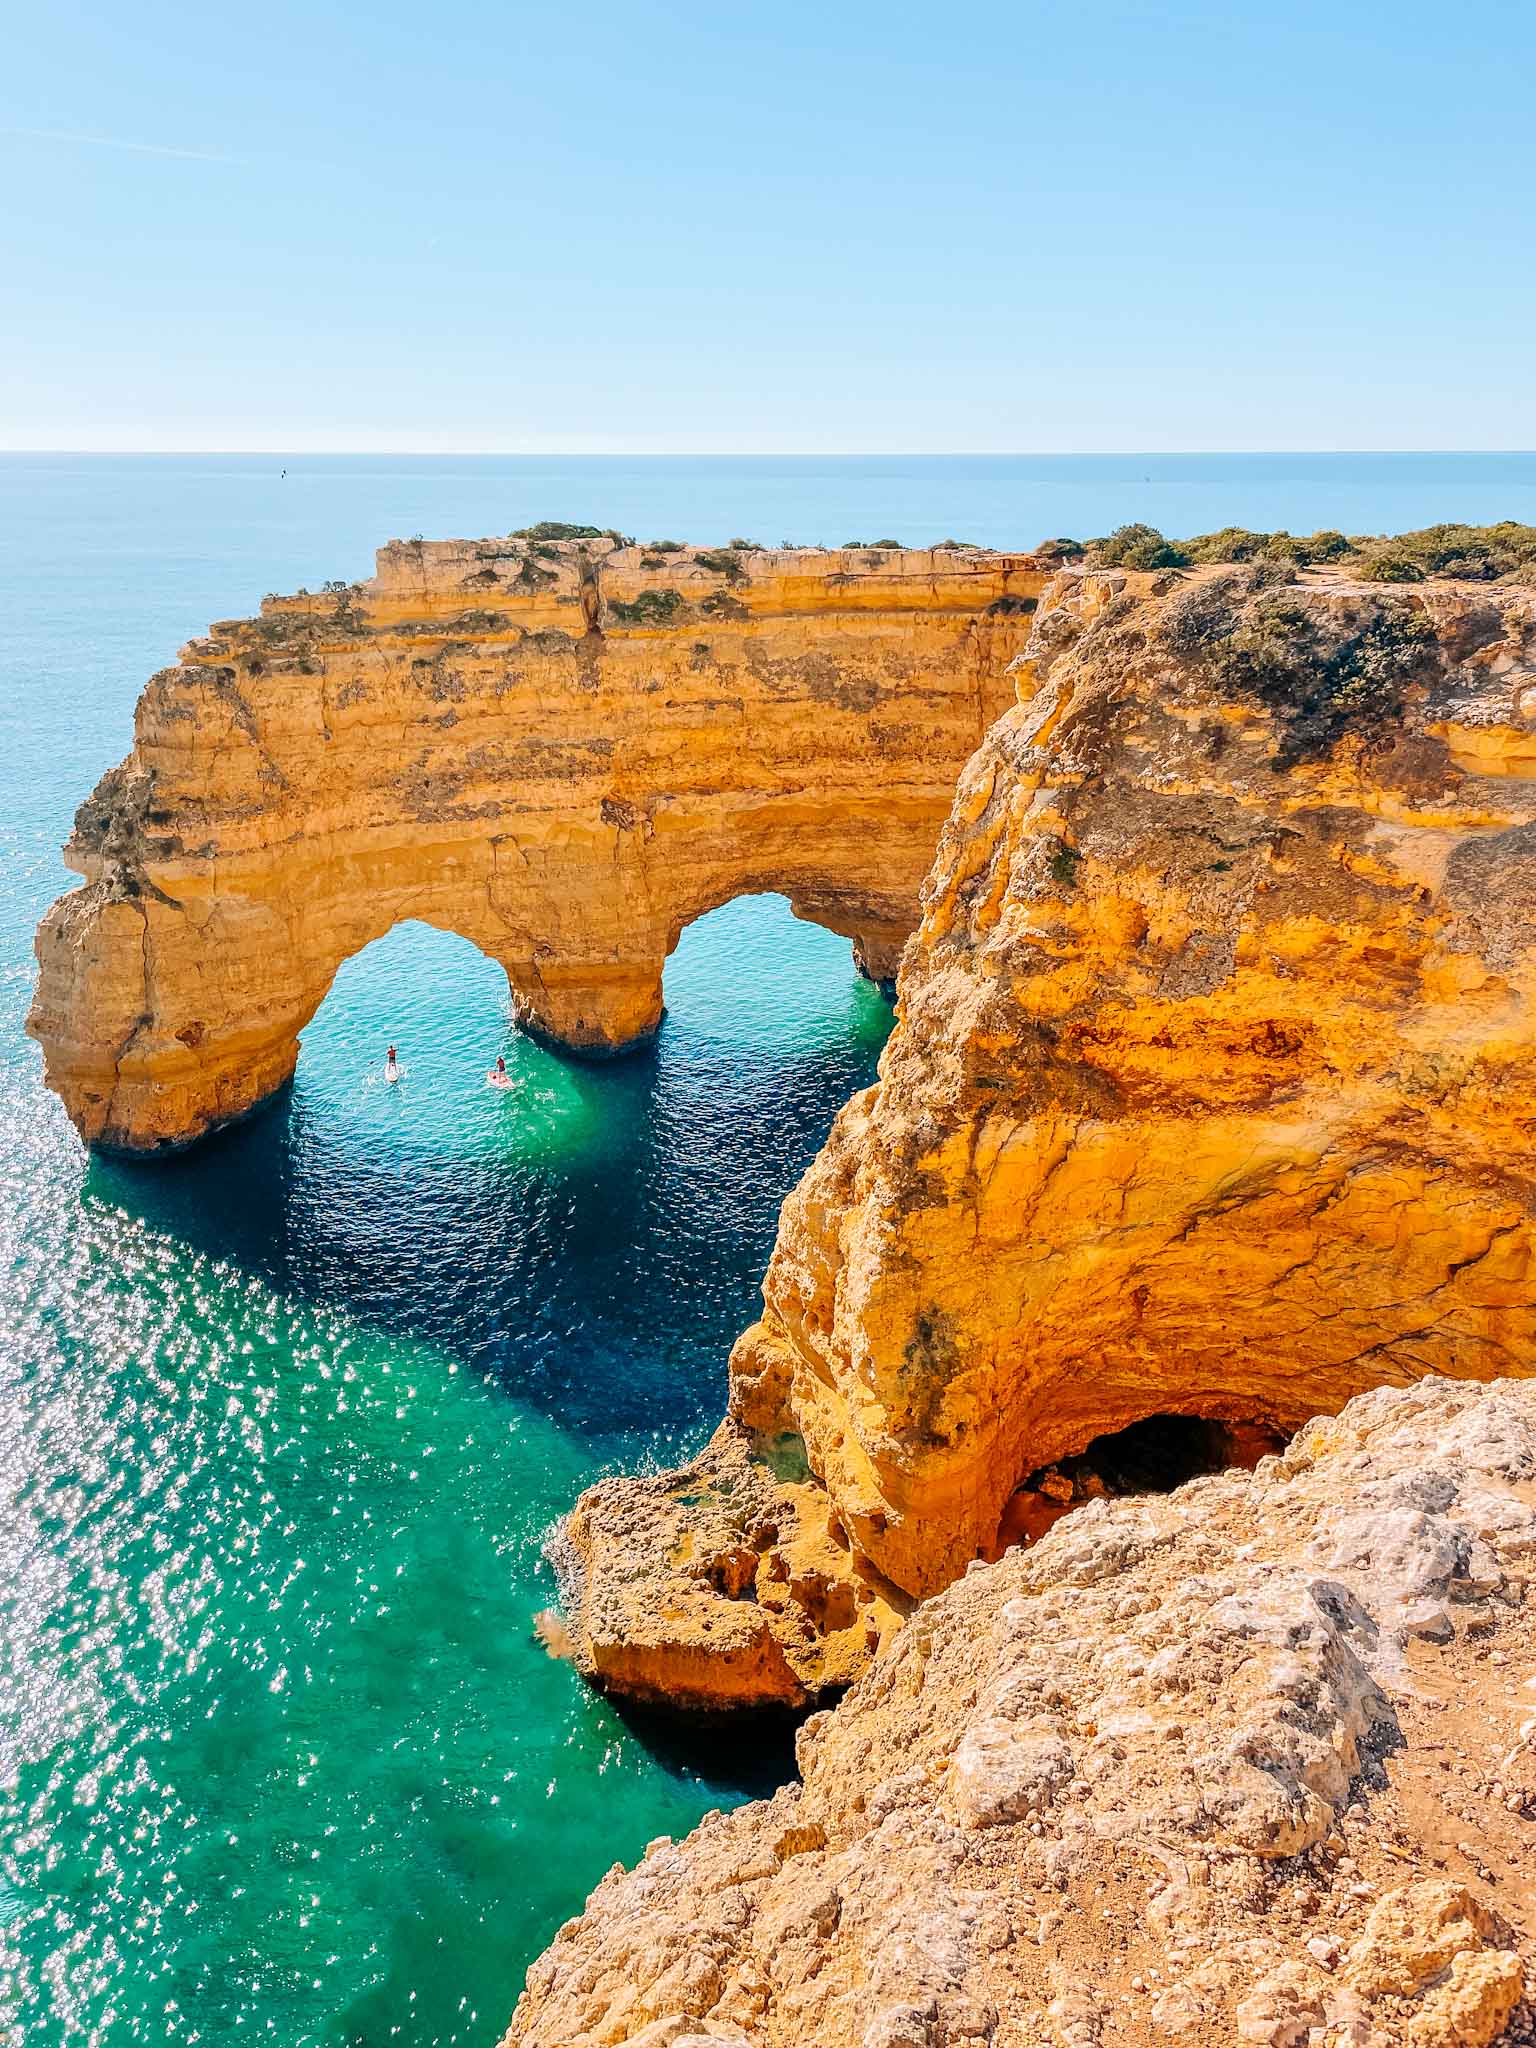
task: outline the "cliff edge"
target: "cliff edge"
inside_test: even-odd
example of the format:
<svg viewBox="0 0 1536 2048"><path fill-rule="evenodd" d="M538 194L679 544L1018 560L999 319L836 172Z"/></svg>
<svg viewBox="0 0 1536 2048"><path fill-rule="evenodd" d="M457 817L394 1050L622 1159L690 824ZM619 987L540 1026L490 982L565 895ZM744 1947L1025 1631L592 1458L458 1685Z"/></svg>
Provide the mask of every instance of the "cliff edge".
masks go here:
<svg viewBox="0 0 1536 2048"><path fill-rule="evenodd" d="M1536 1348L1536 1002L1536 591L1427 581L1405 591L1255 563L1180 574L1069 570L1046 590L1015 678L1021 702L999 719L963 772L900 974L898 1023L873 1088L852 1100L783 1212L759 1321L734 1347L728 1422L682 1473L598 1485L569 1518L564 1556L567 1602L582 1668L613 1689L701 1705L822 1699L846 1685L911 1604L1046 1521L1065 1482L1058 1466L1157 1416L1199 1420L1234 1447L1208 1462L1237 1462L1374 1384L1528 1373Z"/></svg>

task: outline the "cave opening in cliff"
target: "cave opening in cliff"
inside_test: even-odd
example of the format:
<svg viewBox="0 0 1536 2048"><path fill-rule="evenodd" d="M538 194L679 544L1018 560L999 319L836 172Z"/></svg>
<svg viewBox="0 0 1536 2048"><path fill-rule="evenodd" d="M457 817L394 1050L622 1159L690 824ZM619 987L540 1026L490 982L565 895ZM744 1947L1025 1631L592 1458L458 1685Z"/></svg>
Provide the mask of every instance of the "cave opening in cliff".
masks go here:
<svg viewBox="0 0 1536 2048"><path fill-rule="evenodd" d="M1093 1438L1082 1451L1031 1472L1019 1485L1005 1507L996 1547L999 1552L1016 1544L1036 1541L1057 1521L1092 1499L1170 1492L1193 1479L1228 1469L1251 1470L1261 1458L1283 1450L1289 1438L1275 1427L1260 1421L1227 1421L1186 1414L1154 1413L1115 1431Z"/></svg>

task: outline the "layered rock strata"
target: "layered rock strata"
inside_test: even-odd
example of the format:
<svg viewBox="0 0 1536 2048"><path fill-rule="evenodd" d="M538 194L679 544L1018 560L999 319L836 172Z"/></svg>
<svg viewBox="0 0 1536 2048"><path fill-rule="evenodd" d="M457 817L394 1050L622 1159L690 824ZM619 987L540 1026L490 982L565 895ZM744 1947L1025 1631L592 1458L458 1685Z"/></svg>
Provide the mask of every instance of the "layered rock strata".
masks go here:
<svg viewBox="0 0 1536 2048"><path fill-rule="evenodd" d="M729 1422L686 1473L596 1487L570 1521L569 1603L578 1658L599 1679L723 1704L767 1691L802 1703L842 1684L910 1598L933 1592L1030 1522L1016 1495L1040 1467L1161 1412L1289 1432L1375 1383L1530 1372L1536 1359L1536 592L1430 583L1401 594L1328 576L1250 567L1173 576L1066 572L1046 591L1016 681L1020 696L964 770L899 979L899 1017L875 1086L853 1100L783 1212L760 1320L733 1351ZM824 1553L810 1598L769 1599L797 1545L813 1537ZM806 1476L789 1489L774 1474L797 1455Z"/></svg>
<svg viewBox="0 0 1536 2048"><path fill-rule="evenodd" d="M960 550L716 550L524 539L389 545L369 582L265 601L259 618L218 623L143 691L132 752L82 807L66 856L86 885L57 903L38 933L39 985L29 1028L45 1047L47 1077L88 1142L140 1152L182 1144L252 1109L292 1075L300 1033L346 958L408 917L462 934L504 965L520 1017L563 1047L600 1054L642 1042L659 1023L663 961L690 919L743 892L783 890L800 914L850 936L865 972L893 975L960 766L1012 693L1004 678L1044 579L1030 558Z"/></svg>
<svg viewBox="0 0 1536 2048"><path fill-rule="evenodd" d="M503 2048L1130 2048L1180 2042L1298 2048L1467 2048L1536 2039L1536 1642L1530 1619L1536 1556L1536 1385L1434 1382L1368 1394L1304 1429L1284 1455L1150 1499L1091 1502L1031 1548L979 1565L919 1610L839 1708L808 1720L799 1738L803 1782L650 1848L633 1871L616 1866L532 1969Z"/></svg>

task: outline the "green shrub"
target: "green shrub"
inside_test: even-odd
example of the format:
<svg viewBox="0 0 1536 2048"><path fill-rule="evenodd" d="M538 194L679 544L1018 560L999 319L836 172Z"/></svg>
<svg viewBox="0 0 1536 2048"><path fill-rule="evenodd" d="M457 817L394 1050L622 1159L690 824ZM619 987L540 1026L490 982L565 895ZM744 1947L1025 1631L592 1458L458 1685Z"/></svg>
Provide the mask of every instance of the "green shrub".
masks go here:
<svg viewBox="0 0 1536 2048"><path fill-rule="evenodd" d="M1436 655L1436 642L1431 624L1406 601L1388 598L1366 600L1348 612L1312 610L1298 590L1268 587L1242 571L1193 587L1172 601L1164 615L1162 637L1171 650L1208 666L1224 692L1253 699L1278 715L1283 730L1273 765L1278 770L1327 755L1348 730L1378 740L1397 728L1409 685L1427 672Z"/></svg>
<svg viewBox="0 0 1536 2048"><path fill-rule="evenodd" d="M1076 883L1077 874L1082 858L1081 853L1066 841L1057 839L1049 864L1051 877L1063 888L1073 888Z"/></svg>
<svg viewBox="0 0 1536 2048"><path fill-rule="evenodd" d="M1193 564L1238 562L1250 560L1262 551L1271 536L1237 527L1229 526L1211 533L1193 537L1179 544Z"/></svg>
<svg viewBox="0 0 1536 2048"><path fill-rule="evenodd" d="M1374 557L1399 559L1411 563L1427 575L1444 574L1482 581L1527 571L1536 565L1536 528L1508 521L1481 528L1458 524L1443 524L1392 537L1376 546Z"/></svg>
<svg viewBox="0 0 1536 2048"><path fill-rule="evenodd" d="M738 553L728 550L701 551L694 557L698 565L713 573L721 575L731 582L741 582L746 580L747 573Z"/></svg>
<svg viewBox="0 0 1536 2048"><path fill-rule="evenodd" d="M1088 548L1090 558L1096 566L1109 567L1121 566L1139 570L1186 566L1189 558L1179 548L1168 542L1159 530L1143 523L1132 523L1116 529L1113 533L1090 542Z"/></svg>
<svg viewBox="0 0 1536 2048"><path fill-rule="evenodd" d="M1392 536L1347 536L1336 530L1321 530L1305 537L1284 532L1262 533L1231 526L1177 544L1193 563L1270 561L1302 567L1360 557L1359 575L1366 581L1410 583L1441 575L1479 582L1529 574L1536 569L1536 528L1507 520L1484 528L1448 523Z"/></svg>
<svg viewBox="0 0 1536 2048"><path fill-rule="evenodd" d="M1187 558L1176 546L1159 537L1142 541L1127 547L1121 557L1122 566L1136 571L1187 567Z"/></svg>
<svg viewBox="0 0 1536 2048"><path fill-rule="evenodd" d="M1404 584L1424 581L1424 569L1405 552L1389 548L1371 556L1361 565L1359 573L1364 580L1380 583Z"/></svg>
<svg viewBox="0 0 1536 2048"><path fill-rule="evenodd" d="M665 626L675 622L689 610L686 599L675 588L641 592L632 602L610 601L608 609L613 620L623 626Z"/></svg>
<svg viewBox="0 0 1536 2048"><path fill-rule="evenodd" d="M1337 530L1319 530L1294 544L1295 548L1305 550L1304 556L1297 554L1295 559L1311 562L1337 560L1352 553L1352 544L1344 534Z"/></svg>
<svg viewBox="0 0 1536 2048"><path fill-rule="evenodd" d="M1321 531L1310 536L1295 536L1285 531L1266 533L1231 526L1176 543L1192 564L1265 560L1285 562L1302 567L1314 562L1334 559L1351 551L1351 542L1338 531Z"/></svg>

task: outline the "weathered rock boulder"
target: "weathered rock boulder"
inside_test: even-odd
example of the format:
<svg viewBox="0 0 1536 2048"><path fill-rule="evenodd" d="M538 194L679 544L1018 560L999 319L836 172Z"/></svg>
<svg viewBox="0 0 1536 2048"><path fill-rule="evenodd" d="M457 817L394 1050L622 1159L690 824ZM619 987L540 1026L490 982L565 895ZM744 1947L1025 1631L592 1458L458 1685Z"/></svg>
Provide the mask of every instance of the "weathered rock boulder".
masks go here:
<svg viewBox="0 0 1536 2048"><path fill-rule="evenodd" d="M849 1686L911 1608L911 1598L851 1551L796 1437L775 1444L728 1423L688 1466L661 1474L603 1480L583 1495L550 1548L561 1582L567 1640L583 1673L603 1688L652 1705L702 1712L722 1708L796 1708Z"/></svg>
<svg viewBox="0 0 1536 2048"><path fill-rule="evenodd" d="M1015 1495L1031 1474L1146 1416L1175 1413L1287 1433L1373 1384L1532 1371L1536 1347L1536 592L1427 582L1403 593L1315 572L1296 582L1248 567L1178 576L1069 571L1046 591L1016 679L1020 695L964 770L899 979L899 1017L875 1087L854 1099L784 1209L759 1321L732 1354L730 1420L690 1474L594 1489L574 1517L570 1604L578 1655L593 1674L623 1684L623 1642L642 1614L654 1659L692 1668L688 1697L732 1698L729 1675L710 1677L707 1624L776 1641L803 1700L844 1682L856 1645L907 1597L931 1593L1028 1524ZM754 1588L675 1599L697 1477L750 1466L747 1521L714 1511L711 1544L830 1528L846 1582L876 1622L819 1667L805 1605L746 1613ZM797 1450L813 1482L773 1500L773 1462Z"/></svg>
<svg viewBox="0 0 1536 2048"><path fill-rule="evenodd" d="M301 1031L344 960L407 917L461 933L505 966L520 1016L562 1047L599 1055L644 1041L661 1018L663 961L688 921L738 894L783 890L800 914L851 937L865 972L892 976L961 764L1012 694L1004 675L1045 578L1030 558L967 550L719 551L524 537L493 542L391 543L370 582L265 602L258 619L220 622L147 685L138 707L134 750L82 807L66 857L87 883L53 907L38 935L39 985L29 1027L45 1048L47 1077L88 1142L142 1152L183 1144L257 1106L292 1075Z"/></svg>
<svg viewBox="0 0 1536 2048"><path fill-rule="evenodd" d="M1269 2044L1269 2048L1470 2048L1532 2039L1536 1951L1536 1383L1435 1381L1367 1394L1302 1430L1284 1455L1146 1500L1099 1501L921 1605L838 1709L808 1720L799 1739L803 1782L653 1846L633 1871L615 1867L531 1970L505 2048L973 2048L1150 2048L1157 2043Z"/></svg>

